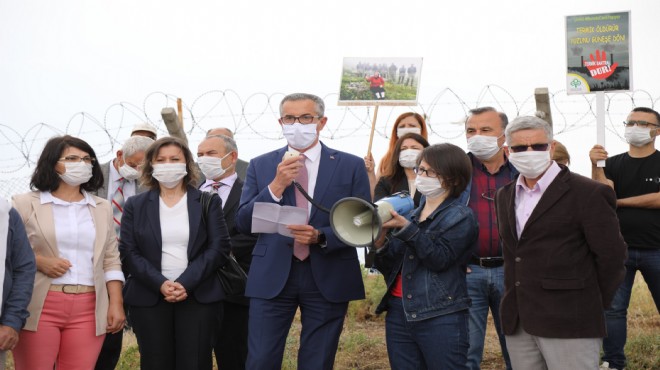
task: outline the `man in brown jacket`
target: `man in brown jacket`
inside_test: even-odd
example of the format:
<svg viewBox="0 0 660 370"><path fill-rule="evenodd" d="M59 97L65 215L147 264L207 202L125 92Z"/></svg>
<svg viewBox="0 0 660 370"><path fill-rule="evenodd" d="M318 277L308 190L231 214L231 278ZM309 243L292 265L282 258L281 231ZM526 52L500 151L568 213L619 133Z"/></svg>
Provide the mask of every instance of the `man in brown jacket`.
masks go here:
<svg viewBox="0 0 660 370"><path fill-rule="evenodd" d="M509 160L520 172L518 180L502 188L496 196L497 215L505 264L505 291L501 305L501 320L513 369L597 369L602 338L606 336L604 310L609 307L615 292L624 277L625 270L626 246L620 233L616 212L616 197L610 187L573 173L551 160L555 145L552 136L552 128L544 121L536 117L519 117L507 126L505 135L507 139Z"/></svg>

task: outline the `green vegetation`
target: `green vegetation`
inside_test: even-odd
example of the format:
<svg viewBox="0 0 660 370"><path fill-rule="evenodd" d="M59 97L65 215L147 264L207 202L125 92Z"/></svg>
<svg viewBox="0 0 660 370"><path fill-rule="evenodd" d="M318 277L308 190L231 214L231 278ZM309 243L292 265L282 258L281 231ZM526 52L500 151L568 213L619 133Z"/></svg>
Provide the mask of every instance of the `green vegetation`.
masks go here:
<svg viewBox="0 0 660 370"><path fill-rule="evenodd" d="M371 370L380 370L389 368L385 340L384 315L376 316L374 311L385 291L384 279L379 275L368 275L365 270L364 278L367 295L365 300L351 302L340 341L335 366L338 370L350 369ZM660 369L660 317L644 280L638 275L632 294L631 305L628 315L628 339L626 349L628 360L627 370ZM493 327L492 318L489 319L482 369L487 370L504 369L504 363L499 352L499 344ZM134 335L130 333L124 333L124 349L117 370L132 370L139 369L139 354ZM286 347L282 369L288 370L297 369L296 363L300 326L299 316L296 316L286 343ZM14 370L13 362L9 356L7 369Z"/></svg>
<svg viewBox="0 0 660 370"><path fill-rule="evenodd" d="M352 73L345 73L342 77L340 92L340 100L344 101L349 100L374 100L373 94L369 89L369 83L361 76L356 75ZM386 100L407 100L414 101L416 96L417 86L407 86L396 84L386 80L384 87Z"/></svg>

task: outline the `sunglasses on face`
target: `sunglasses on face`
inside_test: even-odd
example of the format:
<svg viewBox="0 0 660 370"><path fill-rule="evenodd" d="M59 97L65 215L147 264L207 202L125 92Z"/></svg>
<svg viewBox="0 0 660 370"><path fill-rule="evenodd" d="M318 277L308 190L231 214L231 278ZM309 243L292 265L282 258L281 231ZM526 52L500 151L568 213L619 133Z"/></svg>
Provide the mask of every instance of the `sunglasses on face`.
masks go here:
<svg viewBox="0 0 660 370"><path fill-rule="evenodd" d="M528 151L528 148L530 148L534 151L547 151L549 145L550 144L546 143L543 144L519 145L509 147L510 151L516 153L521 152Z"/></svg>

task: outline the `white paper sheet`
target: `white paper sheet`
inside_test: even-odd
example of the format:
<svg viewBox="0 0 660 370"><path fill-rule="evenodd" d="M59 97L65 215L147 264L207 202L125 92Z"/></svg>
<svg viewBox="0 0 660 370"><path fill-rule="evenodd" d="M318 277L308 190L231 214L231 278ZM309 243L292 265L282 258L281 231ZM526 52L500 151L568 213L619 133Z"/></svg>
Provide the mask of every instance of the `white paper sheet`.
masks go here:
<svg viewBox="0 0 660 370"><path fill-rule="evenodd" d="M307 224L307 209L298 207L288 206L281 206L275 203L259 202L255 202L253 210L251 233L278 233L285 236L292 237L291 232L285 227L289 225L303 225Z"/></svg>

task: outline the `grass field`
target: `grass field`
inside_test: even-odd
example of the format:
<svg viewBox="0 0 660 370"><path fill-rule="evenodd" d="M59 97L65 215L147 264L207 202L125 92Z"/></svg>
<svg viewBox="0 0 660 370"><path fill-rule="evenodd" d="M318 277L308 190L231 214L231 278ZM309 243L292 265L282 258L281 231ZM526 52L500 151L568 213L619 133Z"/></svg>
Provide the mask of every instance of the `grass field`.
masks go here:
<svg viewBox="0 0 660 370"><path fill-rule="evenodd" d="M340 341L335 367L339 370L349 369L372 370L380 370L389 369L385 341L384 316L375 316L373 312L385 289L382 277L378 275L364 275L367 292L367 299L351 303ZM628 339L626 347L628 362L627 370L660 369L660 317L646 285L638 273L633 292L628 317ZM504 363L499 352L499 343L495 334L492 319L489 317L482 369L486 370L503 369ZM139 369L139 355L135 338L131 332L124 336L124 347L118 369L125 370ZM289 370L296 369L296 355L300 330L300 322L297 316L287 340L285 357L282 368ZM13 362L9 359L7 369L13 369Z"/></svg>

